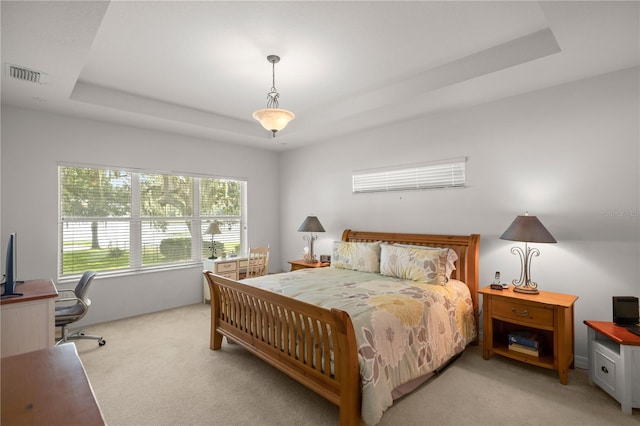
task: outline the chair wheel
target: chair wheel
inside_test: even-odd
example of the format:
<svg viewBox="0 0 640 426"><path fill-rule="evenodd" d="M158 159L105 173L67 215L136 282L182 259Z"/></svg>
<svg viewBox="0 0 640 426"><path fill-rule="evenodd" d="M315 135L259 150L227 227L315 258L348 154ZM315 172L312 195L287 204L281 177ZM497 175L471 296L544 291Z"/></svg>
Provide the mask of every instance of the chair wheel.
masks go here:
<svg viewBox="0 0 640 426"><path fill-rule="evenodd" d="M104 346L106 343L107 342L103 339L102 339L98 341L99 346Z"/></svg>

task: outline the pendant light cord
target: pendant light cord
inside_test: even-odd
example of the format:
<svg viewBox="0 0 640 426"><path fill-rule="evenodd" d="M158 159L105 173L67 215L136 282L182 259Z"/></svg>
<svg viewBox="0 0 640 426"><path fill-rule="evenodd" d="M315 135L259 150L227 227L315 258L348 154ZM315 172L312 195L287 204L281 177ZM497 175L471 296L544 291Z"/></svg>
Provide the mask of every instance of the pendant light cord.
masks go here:
<svg viewBox="0 0 640 426"><path fill-rule="evenodd" d="M272 86L270 91L267 95L268 102L267 103L267 108L279 108L279 100L278 102L279 94L275 86L275 65L276 61L272 61Z"/></svg>

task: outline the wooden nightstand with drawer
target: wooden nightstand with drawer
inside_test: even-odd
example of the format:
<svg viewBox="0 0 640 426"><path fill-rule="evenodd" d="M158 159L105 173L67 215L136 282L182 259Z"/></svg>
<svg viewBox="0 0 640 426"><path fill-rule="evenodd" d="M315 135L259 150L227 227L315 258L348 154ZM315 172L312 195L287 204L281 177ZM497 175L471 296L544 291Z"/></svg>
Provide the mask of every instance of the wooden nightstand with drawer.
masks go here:
<svg viewBox="0 0 640 426"><path fill-rule="evenodd" d="M292 260L287 262L291 265L291 271L294 271L302 269L311 268L316 268L329 267L331 263L318 262L320 261L316 262L309 263L302 259L298 260Z"/></svg>
<svg viewBox="0 0 640 426"><path fill-rule="evenodd" d="M483 295L483 359L489 359L494 353L534 365L558 371L560 382L567 385L568 370L574 366L574 303L579 297L544 291L534 295L513 292L513 287L502 290L493 290L489 286L478 291ZM539 357L509 350L508 334L516 330L525 330L537 332L543 336L544 343Z"/></svg>

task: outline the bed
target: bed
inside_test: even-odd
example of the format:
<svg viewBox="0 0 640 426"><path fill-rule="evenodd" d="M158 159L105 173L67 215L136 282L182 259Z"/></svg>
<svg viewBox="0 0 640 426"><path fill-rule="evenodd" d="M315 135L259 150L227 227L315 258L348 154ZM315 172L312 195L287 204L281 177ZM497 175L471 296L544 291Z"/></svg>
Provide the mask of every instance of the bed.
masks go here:
<svg viewBox="0 0 640 426"><path fill-rule="evenodd" d="M395 399L413 390L478 339L478 271L479 235L440 235L369 232L345 230L340 242L334 242L332 264L330 268L313 268L239 281L232 280L204 271L211 291L211 316L210 349L220 350L225 336L339 407L341 425L375 424ZM435 260L427 270L428 280L405 275L407 269L395 268L397 259L406 258L413 262L422 255ZM349 265L348 250L371 250L380 247L377 272L361 254ZM431 312L439 312L450 319L427 320ZM379 329L386 335L377 336Z"/></svg>

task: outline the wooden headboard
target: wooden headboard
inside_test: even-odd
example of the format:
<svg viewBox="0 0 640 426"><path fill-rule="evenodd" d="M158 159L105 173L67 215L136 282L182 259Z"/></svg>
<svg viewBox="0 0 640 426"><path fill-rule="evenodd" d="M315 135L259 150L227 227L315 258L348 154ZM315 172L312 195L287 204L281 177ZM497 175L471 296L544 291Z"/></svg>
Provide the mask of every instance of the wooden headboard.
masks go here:
<svg viewBox="0 0 640 426"><path fill-rule="evenodd" d="M374 242L379 241L383 242L447 248L454 249L459 258L456 262L456 270L452 272L452 277L463 282L469 287L476 320L476 333L479 337L479 305L478 300L479 278L479 248L480 234L462 235L413 234L358 231L347 229L342 234L342 241L361 242Z"/></svg>

